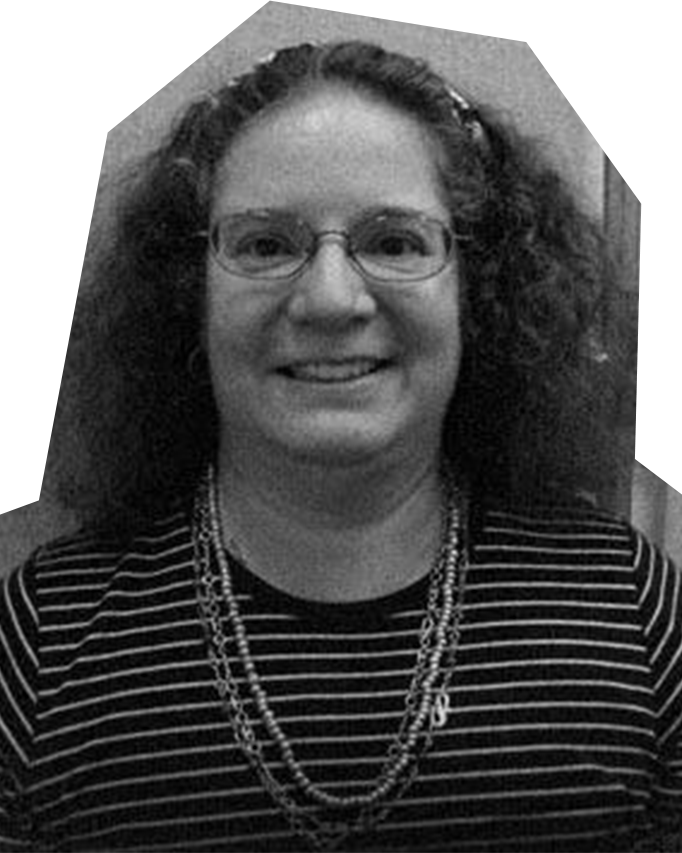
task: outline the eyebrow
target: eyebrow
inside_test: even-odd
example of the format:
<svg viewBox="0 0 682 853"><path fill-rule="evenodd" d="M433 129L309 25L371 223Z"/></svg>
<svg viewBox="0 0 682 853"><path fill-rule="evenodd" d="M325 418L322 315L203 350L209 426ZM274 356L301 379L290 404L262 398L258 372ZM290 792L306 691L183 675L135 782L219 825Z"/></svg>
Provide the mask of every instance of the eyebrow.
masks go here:
<svg viewBox="0 0 682 853"><path fill-rule="evenodd" d="M370 206L362 209L352 216L349 221L350 227L367 220L382 216L408 217L415 216L422 216L442 220L443 217L435 212L409 207L394 205L379 205ZM280 208L258 208L230 211L218 217L217 221L229 217L238 217L259 216L285 219L289 218L300 220L309 224L307 219L294 209L284 207Z"/></svg>
<svg viewBox="0 0 682 853"><path fill-rule="evenodd" d="M431 218L439 218L436 214L430 211L408 207L379 205L363 209L353 221L361 221L367 218L374 218L380 216L394 216L398 217L413 216L423 216Z"/></svg>

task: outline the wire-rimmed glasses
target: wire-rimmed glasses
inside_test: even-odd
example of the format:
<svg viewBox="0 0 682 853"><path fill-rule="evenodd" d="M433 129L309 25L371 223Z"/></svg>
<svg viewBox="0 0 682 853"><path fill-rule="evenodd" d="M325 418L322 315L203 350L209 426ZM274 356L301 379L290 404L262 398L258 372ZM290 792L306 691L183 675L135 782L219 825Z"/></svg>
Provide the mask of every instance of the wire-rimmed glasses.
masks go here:
<svg viewBox="0 0 682 853"><path fill-rule="evenodd" d="M370 279L386 283L416 282L433 277L445 269L453 259L456 236L447 225L438 220L414 211L391 210L365 215L356 220L348 230L326 230L317 232L303 219L292 213L268 210L251 210L223 216L214 223L207 235L212 252L222 268L235 275L266 281L278 282L294 279L310 264L323 240L333 238L342 242L347 256L362 275Z"/></svg>

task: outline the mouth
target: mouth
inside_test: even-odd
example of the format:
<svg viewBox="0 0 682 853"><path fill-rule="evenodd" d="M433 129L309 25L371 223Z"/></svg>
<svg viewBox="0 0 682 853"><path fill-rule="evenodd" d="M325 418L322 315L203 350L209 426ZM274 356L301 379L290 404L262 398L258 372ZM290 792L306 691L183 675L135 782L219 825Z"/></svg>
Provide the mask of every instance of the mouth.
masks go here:
<svg viewBox="0 0 682 853"><path fill-rule="evenodd" d="M388 359L371 358L367 357L337 360L316 360L297 362L281 368L277 372L289 378L300 381L332 384L356 381L376 373L388 367L390 363Z"/></svg>

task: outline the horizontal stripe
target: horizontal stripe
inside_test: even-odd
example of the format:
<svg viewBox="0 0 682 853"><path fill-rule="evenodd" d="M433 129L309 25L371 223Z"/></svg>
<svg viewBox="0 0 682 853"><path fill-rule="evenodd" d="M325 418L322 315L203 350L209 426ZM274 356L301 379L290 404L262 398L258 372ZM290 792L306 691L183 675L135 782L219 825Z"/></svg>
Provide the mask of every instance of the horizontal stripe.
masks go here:
<svg viewBox="0 0 682 853"><path fill-rule="evenodd" d="M622 839L654 803L682 812L682 757L671 751L669 769L680 782L656 775L659 743L678 738L682 722L682 629L677 618L678 572L622 523L591 512L530 515L492 511L471 532L471 554L446 726L434 731L416 779L387 813L376 833L354 843L358 850L442 850L445 837L448 850L539 849L576 841L586 850L607 838ZM235 741L232 720L216 686L196 592L189 520L178 512L127 540L101 540L86 533L42 549L4 584L0 616L10 654L0 670L9 699L0 710L0 745L33 802L35 826L61 850L258 850L300 852L306 843L292 832ZM402 720L425 611L426 581L378 602L376 607L313 605L307 612L240 568L233 578L254 661L271 706L305 771L325 789L342 795L371 789ZM248 687L240 681L241 699L273 772L295 791L278 748L268 739ZM17 848L30 846L27 837L3 824L0 781L0 830ZM235 648L227 619L228 654ZM231 661L241 679L241 662Z"/></svg>

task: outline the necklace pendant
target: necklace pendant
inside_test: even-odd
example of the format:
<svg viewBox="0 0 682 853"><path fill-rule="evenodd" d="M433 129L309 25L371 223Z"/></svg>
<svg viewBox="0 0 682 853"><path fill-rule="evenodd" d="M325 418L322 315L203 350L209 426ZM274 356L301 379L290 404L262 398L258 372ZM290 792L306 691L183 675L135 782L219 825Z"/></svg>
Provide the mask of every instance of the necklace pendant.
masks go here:
<svg viewBox="0 0 682 853"><path fill-rule="evenodd" d="M450 700L449 693L445 691L440 691L435 698L431 711L431 723L433 728L443 728L446 724L450 707Z"/></svg>

